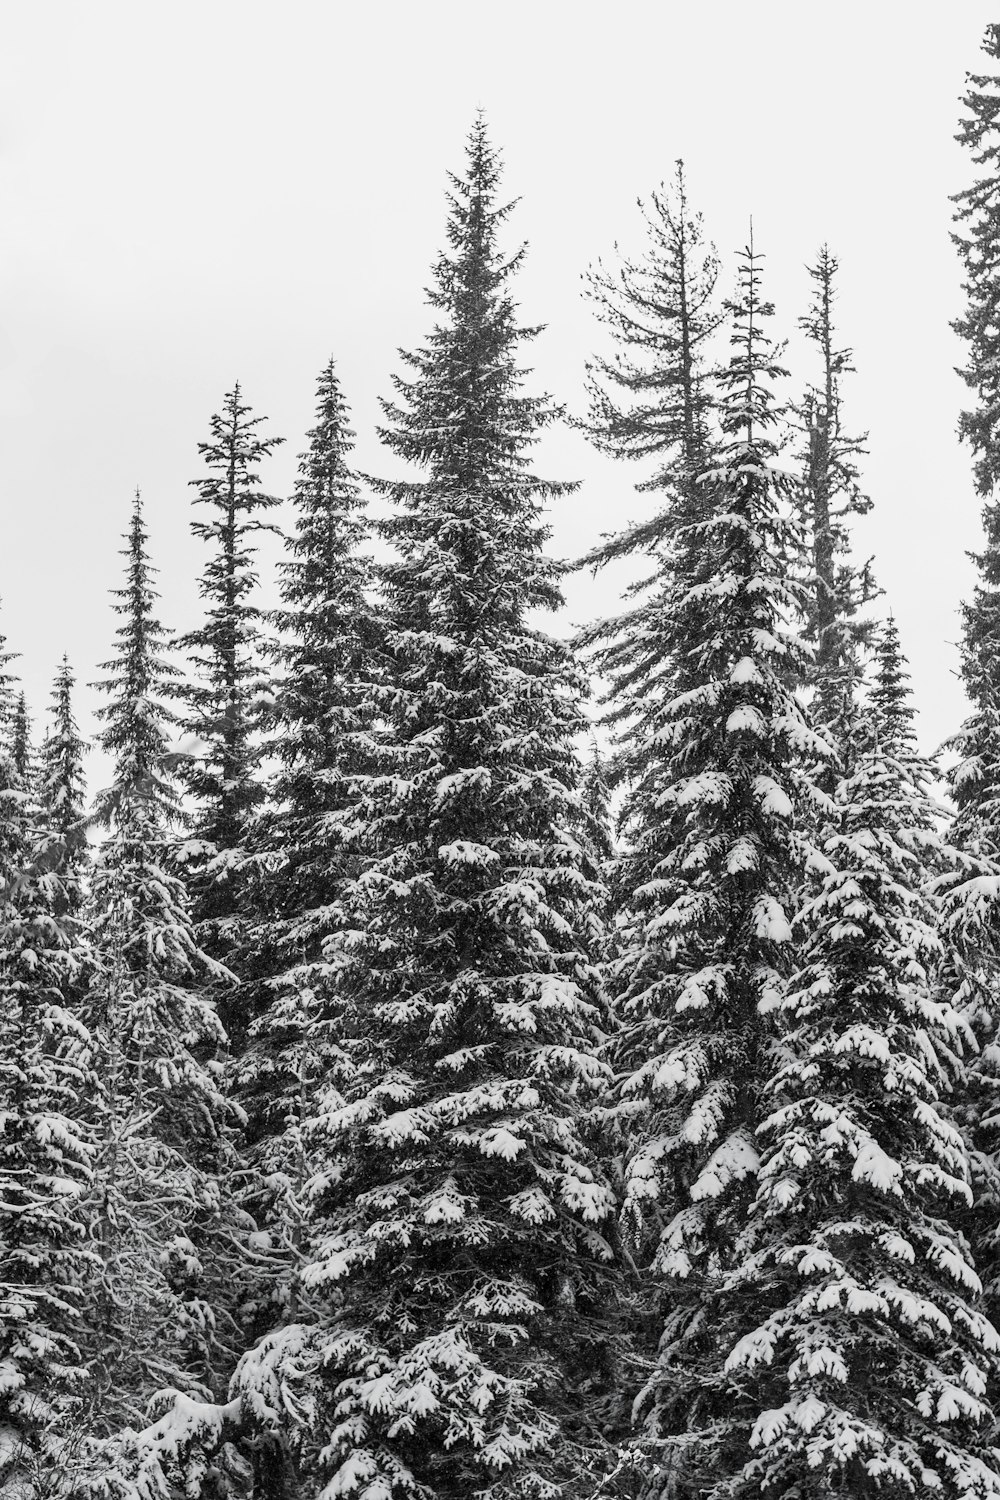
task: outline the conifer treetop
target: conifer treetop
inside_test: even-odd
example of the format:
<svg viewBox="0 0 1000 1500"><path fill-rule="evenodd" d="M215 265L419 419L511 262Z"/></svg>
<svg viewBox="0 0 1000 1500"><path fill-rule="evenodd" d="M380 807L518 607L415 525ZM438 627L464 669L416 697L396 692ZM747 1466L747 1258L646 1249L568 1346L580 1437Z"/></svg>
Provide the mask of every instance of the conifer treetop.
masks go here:
<svg viewBox="0 0 1000 1500"><path fill-rule="evenodd" d="M689 207L683 161L678 161L672 182L652 192L648 208L639 200L648 232L648 248L638 261L623 256L615 271L600 263L587 274L585 292L617 344L613 358L595 357L586 365L590 414L583 426L597 446L619 458L641 459L656 454L666 460L652 477L636 486L641 491L661 488L670 481L671 460L678 452L686 466L696 466L707 448L708 386L701 376L705 345L722 318L712 306L719 264L713 245L706 243L702 217Z"/></svg>
<svg viewBox="0 0 1000 1500"><path fill-rule="evenodd" d="M968 298L966 313L953 324L955 331L969 343L968 362L960 372L977 399L974 406L960 413L959 432L973 450L977 490L986 500L990 498L1000 474L1000 284L995 270L1000 249L1000 73L969 73L963 103L968 112L955 138L969 149L974 166L984 169L976 181L953 197L958 230L952 237L961 257L967 279L963 286ZM988 23L981 46L989 59L1000 62L1000 23Z"/></svg>
<svg viewBox="0 0 1000 1500"><path fill-rule="evenodd" d="M158 595L152 584L156 571L148 559L148 538L140 492L137 488L122 555L126 560L125 586L112 590L113 612L122 619L115 633L116 655L99 665L109 675L93 684L111 699L96 711L105 726L98 737L101 747L114 758L114 783L119 788L130 787L135 795L148 797L153 815L176 815L177 795L164 771L169 729L177 720L165 700L180 671L165 656L167 633L154 613ZM103 796L98 802L109 815L113 810Z"/></svg>
<svg viewBox="0 0 1000 1500"><path fill-rule="evenodd" d="M385 675L370 684L374 760L349 778L349 804L328 825L355 857L323 955L334 970L326 1023L340 1050L305 1138L317 1165L308 1189L310 1253L300 1283L315 1322L277 1334L247 1375L300 1365L303 1339L320 1374L309 1391L315 1472L346 1498L379 1491L412 1500L443 1493L555 1497L560 1474L579 1471L579 1454L559 1450L559 1426L550 1396L575 1349L588 1369L611 1253L602 1233L613 1198L581 1129L580 1107L607 1075L595 1055L601 1009L596 957L597 860L585 835L575 738L583 727L581 678L566 647L534 627L528 610L557 603L559 567L541 553L547 530L539 502L570 487L535 477L529 449L555 409L524 393L515 350L534 330L520 328L507 283L521 257L504 258L497 233L510 207L498 204L499 162L479 119L470 136L465 177L450 179L447 249L434 268L434 330L387 406L386 443L422 471L415 480L380 482L394 506L382 529L396 554L384 567Z"/></svg>
<svg viewBox="0 0 1000 1500"><path fill-rule="evenodd" d="M776 345L767 332L766 321L774 315L774 304L763 299L761 291L764 255L756 250L751 220L748 243L738 254L738 281L735 295L723 304L729 320L731 354L727 366L717 375L723 390L720 400L720 423L723 434L728 436L733 453L752 449L761 456L774 455L778 446L770 434L784 413L774 405L773 381L789 373L779 362L784 345Z"/></svg>

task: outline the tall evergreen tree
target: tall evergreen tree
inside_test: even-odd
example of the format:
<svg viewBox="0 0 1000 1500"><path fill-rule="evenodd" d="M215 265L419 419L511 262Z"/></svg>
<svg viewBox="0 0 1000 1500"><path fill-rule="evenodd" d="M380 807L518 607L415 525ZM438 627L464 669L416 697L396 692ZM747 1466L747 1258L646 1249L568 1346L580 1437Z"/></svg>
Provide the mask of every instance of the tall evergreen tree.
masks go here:
<svg viewBox="0 0 1000 1500"><path fill-rule="evenodd" d="M1000 284L996 269L1000 255L1000 75L971 73L963 102L969 114L962 120L957 139L969 149L980 174L975 182L955 197L958 232L953 235L965 272L966 313L953 326L968 345L968 362L961 372L975 400L960 416L959 433L972 449L976 487L983 500L984 549L973 557L980 575L971 600L963 606L962 678L973 710L952 743L961 758L950 774L952 791L960 812L954 835L961 846L994 860L1000 853L1000 704L995 687L1000 675L1000 509L993 493L1000 470L1000 335L997 320ZM982 47L992 61L1000 59L1000 22L987 27Z"/></svg>
<svg viewBox="0 0 1000 1500"><path fill-rule="evenodd" d="M191 482L198 492L196 503L209 507L209 519L191 521L192 532L212 549L199 585L207 609L204 623L177 642L186 651L196 679L181 689L190 709L184 726L201 742L203 748L189 763L184 777L198 805L189 865L200 940L213 957L225 962L239 949L241 899L253 818L265 795L258 775L260 700L265 687L262 666L261 610L253 601L257 583L255 538L274 527L261 517L279 501L261 490L260 465L283 439L261 437L257 430L265 419L252 416L237 384L226 396L222 412L211 417L210 440L197 445L209 471L206 477ZM235 1049L242 1050L245 1025L236 991L218 997L223 1019Z"/></svg>
<svg viewBox="0 0 1000 1500"><path fill-rule="evenodd" d="M581 726L580 680L567 650L528 623L529 611L559 604L558 565L544 558L540 503L568 488L534 477L526 450L556 413L546 401L523 394L515 350L534 331L518 326L508 286L524 252L504 260L497 240L509 210L497 198L500 164L480 120L471 134L466 175L452 178L447 249L437 263L429 299L439 318L426 348L406 357L413 378L399 379L384 438L395 454L424 468L422 480L381 483L395 504L384 530L398 557L384 569L392 680L372 693L384 730L379 771L360 779L361 800L344 821L359 832L363 866L342 897L344 929L336 944L342 1061L310 1133L320 1159L311 1189L312 1254L301 1281L316 1324L289 1330L253 1358L248 1376L270 1369L268 1392L300 1386L311 1353L304 1463L311 1485L345 1497L556 1497L587 1483L583 1453L597 1437L580 1418L581 1391L600 1380L610 1287L605 1225L612 1197L579 1133L578 1110L603 1077L593 1053L600 995L589 954L594 862L576 833L582 816L573 738Z"/></svg>
<svg viewBox="0 0 1000 1500"><path fill-rule="evenodd" d="M279 632L270 750L280 766L271 785L271 806L260 819L255 846L256 872L248 891L254 914L240 955L246 994L254 986L259 994L245 1052L234 1069L236 1092L247 1115L249 1200L262 1231L269 1235L268 1305L257 1312L260 1331L288 1312L290 1276L303 1252L303 1190L310 1166L302 1123L313 1111L335 1039L329 1028L329 995L335 974L324 948L335 927L334 911L347 877L356 872L356 857L339 842L338 826L352 796L351 776L364 762L371 710L369 688L380 631L369 599L372 565L364 549L368 531L361 490L348 465L354 436L332 359L319 376L317 421L300 462L293 499L295 523L281 570L282 607L272 615Z"/></svg>
<svg viewBox="0 0 1000 1500"><path fill-rule="evenodd" d="M612 357L595 357L588 366L589 420L583 424L596 445L616 457L637 460L654 456L662 466L638 486L640 492L674 487L676 458L679 451L687 463L696 463L705 448L710 403L705 371L706 344L721 318L713 303L718 266L713 246L706 245L701 215L691 212L682 162L678 161L672 186L652 193L650 209L644 211L649 237L647 252L638 260L623 259L614 272L600 263L587 277L587 294L617 346ZM632 541L645 540L649 522Z"/></svg>
<svg viewBox="0 0 1000 1500"><path fill-rule="evenodd" d="M88 747L79 730L73 707L73 690L76 680L65 654L55 676L51 695L50 724L42 747L39 792L46 825L61 843L68 868L76 878L63 885L71 899L78 902L82 896L81 876L89 862L84 761Z"/></svg>
<svg viewBox="0 0 1000 1500"><path fill-rule="evenodd" d="M108 828L92 871L91 918L100 966L89 991L88 1008L99 1085L91 1106L99 1147L91 1201L92 1233L101 1264L89 1331L94 1382L103 1400L96 1425L98 1435L142 1416L149 1397L167 1385L198 1395L216 1395L238 1353L227 1318L239 1288L232 1285L233 1262L214 1263L210 1252L235 1229L225 1176L232 1167L228 1143L230 1111L219 1086L224 1032L204 989L227 973L201 951L196 941L187 895L172 863L180 811L166 739L173 717L164 702L177 671L164 657L165 633L154 613L156 597L140 498L137 492L123 555L126 560L126 584L115 592L116 654L104 665L101 747L114 759L113 783L98 798L97 816Z"/></svg>
<svg viewBox="0 0 1000 1500"><path fill-rule="evenodd" d="M33 783L36 766L34 749L31 736L31 722L25 693L22 689L17 695L13 712L11 742L11 753L15 771L27 788Z"/></svg>
<svg viewBox="0 0 1000 1500"><path fill-rule="evenodd" d="M1000 1337L980 1310L980 1286L954 1218L970 1198L962 1138L941 1113L940 1096L962 1027L957 1013L935 992L942 955L933 908L922 891L929 863L947 860L928 787L934 767L915 754L899 640L891 627L880 644L878 674L855 768L838 783L821 879L796 918L805 938L801 967L786 990L771 1000L788 1027L766 1095L771 1110L758 1131L763 1153L757 1197L733 1267L713 1289L701 1313L720 1352L699 1370L700 1392L689 1408L692 1432L672 1444L673 1494L796 1500L806 1494L996 1496L1000 1490L1000 1457L985 1391L1000 1350ZM718 1409L720 1398L726 1417L706 1433L702 1409Z"/></svg>
<svg viewBox="0 0 1000 1500"><path fill-rule="evenodd" d="M51 1493L70 1468L72 1442L86 1397L85 1353L80 1344L80 1322L91 1265L81 1204L91 1178L92 1141L77 1106L92 1086L85 1029L63 1004L63 991L74 981L77 966L76 933L61 869L28 784L23 727L9 667L12 657L0 636L0 1098L0 1395L0 1489L32 1499Z"/></svg>
<svg viewBox="0 0 1000 1500"><path fill-rule="evenodd" d="M602 267L591 275L589 293L618 347L614 358L596 360L589 369L590 417L586 428L595 444L619 458L656 460L657 468L635 488L658 496L655 510L606 540L586 559L595 569L621 557L646 557L653 565L626 592L634 602L626 611L583 632L579 642L611 685L606 721L617 730L607 771L609 787L638 784L654 748L643 704L669 693L675 662L667 599L678 577L697 567L698 535L695 526L705 491L696 478L708 464L712 444L708 348L721 314L713 307L718 268L714 249L705 243L701 217L690 210L680 162L672 190L654 195L648 254L640 262L624 261L617 277ZM612 883L613 906L621 906L640 879L633 849L631 866L619 866Z"/></svg>
<svg viewBox="0 0 1000 1500"><path fill-rule="evenodd" d="M842 379L853 370L851 349L839 348L833 320L838 262L825 244L808 272L813 284L813 299L807 314L798 321L810 343L815 346L820 362L820 381L809 386L796 414L804 433L802 518L811 556L808 616L809 634L814 643L818 717L824 725L836 726L842 714L845 693L853 695L859 675L858 648L872 635L872 625L857 619L857 611L876 595L869 563L860 569L849 560L850 540L844 519L869 512L872 501L861 491L856 459L865 452L866 436L849 436L843 423Z"/></svg>
<svg viewBox="0 0 1000 1500"><path fill-rule="evenodd" d="M354 871L348 855L337 846L336 819L350 800L350 773L355 769L370 717L368 682L378 634L375 612L367 598L373 565L362 549L368 532L361 490L348 465L354 436L332 359L319 377L317 421L301 459L293 500L296 519L281 572L282 606L271 616L280 633L276 654L279 673L271 715L272 753L280 764L272 786L273 808L262 821L259 844L263 852L257 897L259 925L248 942L265 974L265 993L274 1000L253 1027L250 1048L239 1069L241 1096L252 1117L251 1136L275 1139L280 1133L300 1087L301 1047L309 1048L306 1001L324 975L323 943L333 929L332 912L346 875ZM312 1056L307 1069L314 1074L320 1058Z"/></svg>
<svg viewBox="0 0 1000 1500"><path fill-rule="evenodd" d="M664 660L642 677L621 670L610 682L645 748L624 802L625 851L620 862L621 910L612 988L622 1025L614 1044L626 1165L623 1225L639 1262L648 1267L667 1313L658 1366L636 1408L654 1440L711 1419L691 1404L694 1374L713 1338L700 1313L713 1281L730 1265L754 1193L762 1079L770 1069L775 1034L766 1013L791 966L791 909L809 852L794 823L819 795L803 771L806 756L824 757L827 748L812 732L794 690L806 674L806 653L790 625L803 600L788 571L800 541L788 518L784 477L774 465L778 417L770 387L782 372L765 326L773 308L761 299L761 261L751 242L741 259L738 296L727 304L732 354L720 376L723 455L701 478L702 516L693 526L681 517L689 563L665 581L660 598Z"/></svg>
<svg viewBox="0 0 1000 1500"><path fill-rule="evenodd" d="M958 140L969 149L979 175L954 201L957 232L953 236L965 270L966 313L952 326L967 343L967 363L962 371L972 402L960 415L959 433L972 451L976 489L983 501L984 548L972 557L979 573L971 599L963 605L962 680L972 710L949 745L958 755L947 776L958 813L950 836L970 864L962 879L945 881L944 918L951 946L959 957L954 972L954 997L978 1043L978 1054L970 1057L955 1104L972 1155L975 1208L968 1227L994 1316L1000 1314L1000 1243L996 1231L1000 1192L1000 1141L996 1103L1000 1087L997 982L1000 971L1000 924L996 894L1000 887L1000 641L1000 508L993 492L1000 466L996 312L1000 291L996 267L1000 256L1000 75L969 74ZM993 65L1000 56L1000 23L989 24L982 45Z"/></svg>

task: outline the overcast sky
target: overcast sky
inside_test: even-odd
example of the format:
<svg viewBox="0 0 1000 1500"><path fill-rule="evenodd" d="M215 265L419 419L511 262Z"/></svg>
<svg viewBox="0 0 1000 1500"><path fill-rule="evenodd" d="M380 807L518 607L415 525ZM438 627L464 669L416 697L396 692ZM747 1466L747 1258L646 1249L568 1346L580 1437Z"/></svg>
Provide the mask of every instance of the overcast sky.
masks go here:
<svg viewBox="0 0 1000 1500"><path fill-rule="evenodd" d="M839 325L858 367L845 391L847 423L871 431L865 478L876 509L859 527L858 551L872 553L911 662L925 748L931 749L961 721L957 607L973 581L965 550L980 543L979 507L954 429L965 389L952 371L963 352L948 326L962 306L948 197L967 181L970 166L953 140L966 71L980 67L980 39L997 6L970 0L923 20L907 0L841 0L835 8L791 0L510 1L490 6L450 0L395 0L349 5L330 0L175 0L157 5L111 0L5 0L0 58L0 407L4 545L0 551L0 626L16 651L37 723L63 650L85 683L110 651L109 589L120 581L119 539L137 483L144 493L167 625L187 629L197 620L202 547L189 536L190 479L201 476L196 445L235 379L284 444L264 474L271 492L287 493L313 412L315 376L332 353L358 427L358 467L389 472L373 431L402 347L418 345L431 325L422 292L444 232L446 170L462 167L465 137L480 106L505 159L507 192L521 198L510 232L531 247L517 290L526 320L548 325L533 347L538 386L582 413L584 361L599 339L580 275L615 243L641 253L644 227L636 205L685 158L689 191L721 253L726 292L751 212L780 331L791 334L809 296L805 265L825 239L842 261ZM583 479L582 489L555 508L553 550L575 556L646 503L631 490L638 472L600 460L577 433L547 438L540 461L550 477ZM615 609L621 576L574 579L563 627ZM89 731L94 694L80 690L80 718Z"/></svg>

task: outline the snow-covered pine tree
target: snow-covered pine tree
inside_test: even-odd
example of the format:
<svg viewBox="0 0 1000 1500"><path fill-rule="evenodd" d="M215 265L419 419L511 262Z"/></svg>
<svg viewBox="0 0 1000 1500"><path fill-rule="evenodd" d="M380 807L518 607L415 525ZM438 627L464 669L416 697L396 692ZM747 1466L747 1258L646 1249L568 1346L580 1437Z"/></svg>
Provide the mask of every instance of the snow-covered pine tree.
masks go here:
<svg viewBox="0 0 1000 1500"><path fill-rule="evenodd" d="M718 266L714 248L706 245L701 218L689 206L681 162L671 190L655 194L649 219L650 247L641 262L625 261L616 276L602 267L591 274L589 292L619 348L614 359L597 359L589 368L590 416L586 428L597 446L621 459L655 458L657 469L635 488L657 494L656 510L601 543L585 561L595 569L622 557L646 557L653 567L625 591L636 603L619 615L588 628L579 638L580 649L591 652L598 671L611 684L605 721L617 729L606 775L610 787L637 785L655 751L645 709L669 693L675 662L667 597L677 578L696 569L700 541L694 526L705 490L694 481L709 462L712 376L707 364L707 348L722 315L713 305ZM621 907L645 878L636 861L640 854L627 843L612 882L612 905Z"/></svg>
<svg viewBox="0 0 1000 1500"><path fill-rule="evenodd" d="M179 689L189 708L183 727L202 744L183 773L197 806L192 838L187 845L187 863L200 944L220 962L238 962L245 877L254 816L265 795L258 775L260 703L265 686L262 661L261 610L252 600L257 586L255 538L276 528L261 517L280 501L262 491L259 467L283 439L262 437L257 430L265 418L252 416L238 383L226 395L222 412L212 415L209 441L197 445L209 471L207 477L191 481L198 492L196 503L209 507L209 519L191 521L192 532L212 549L200 581L200 591L207 607L204 623L178 640L177 646L186 652L195 677ZM235 1052L243 1050L246 1025L240 992L232 986L217 996L221 1015Z"/></svg>
<svg viewBox="0 0 1000 1500"><path fill-rule="evenodd" d="M1000 1141L996 1101L1000 1090L1000 1042L996 994L1000 962L1000 720L1000 509L993 489L1000 474L1000 370L997 363L1000 346L996 317L1000 298L1000 78L996 73L969 75L958 139L970 149L978 178L955 198L956 243L965 271L966 314L952 326L967 342L968 356L963 374L973 400L960 416L959 433L972 450L976 488L983 501L984 546L973 558L979 574L971 599L963 605L962 680L972 711L947 746L958 755L947 775L957 814L950 836L971 867L943 883L943 916L951 950L957 954L953 997L978 1041L978 1053L970 1057L954 1105L971 1151L975 1208L967 1225L993 1317L1000 1315L1000 1244L996 1231L1000 1202ZM1000 56L1000 23L989 24L982 45L994 68Z"/></svg>
<svg viewBox="0 0 1000 1500"><path fill-rule="evenodd" d="M588 755L585 763L582 780L582 793L584 806L589 816L588 833L602 861L609 872L614 855L613 822L611 808L611 792L609 788L605 758L598 743L596 735L592 733Z"/></svg>
<svg viewBox="0 0 1000 1500"><path fill-rule="evenodd" d="M94 860L90 915L99 966L86 1001L99 1083L91 1105L98 1146L90 1205L93 1240L102 1264L93 1291L88 1330L94 1387L101 1397L95 1436L140 1419L150 1398L165 1386L211 1397L223 1386L238 1352L230 1319L240 1268L215 1253L238 1226L229 1196L231 1110L220 1091L224 1032L205 989L226 978L226 972L198 948L186 891L172 863L180 811L166 739L173 717L164 702L177 671L164 657L165 633L154 613L156 596L139 493L125 538L125 585L113 593L118 620L115 655L104 664L101 747L114 759L113 783L98 797L96 817L108 830Z"/></svg>
<svg viewBox="0 0 1000 1500"><path fill-rule="evenodd" d="M74 980L77 962L75 925L57 854L26 782L26 756L17 764L27 715L19 714L9 667L12 658L0 636L0 1099L0 1459L0 1490L30 1500L53 1493L72 1467L72 1452L87 1394L80 1322L91 1266L82 1201L89 1186L92 1148L87 1128L80 1120L79 1101L91 1090L86 1031L63 1004L63 992Z"/></svg>
<svg viewBox="0 0 1000 1500"><path fill-rule="evenodd" d="M936 828L941 812L929 793L934 767L915 753L899 639L891 626L879 644L877 678L850 774L838 782L821 879L795 918L804 939L799 970L770 1003L785 1021L781 1051L766 1091L770 1112L759 1128L762 1157L758 1194L732 1270L712 1290L701 1312L716 1349L698 1372L704 1398L691 1406L691 1435L678 1437L662 1472L673 1476L664 1494L797 1500L806 1495L989 1497L1000 1495L1000 1457L986 1391L1000 1351L1000 1336L981 1312L980 1285L955 1219L970 1198L962 1137L942 1115L940 1095L963 1024L935 985L943 954L933 907L922 891L928 867L950 859ZM726 1416L706 1432L701 1405L719 1408Z"/></svg>
<svg viewBox="0 0 1000 1500"><path fill-rule="evenodd" d="M36 759L31 734L31 721L25 692L21 690L17 696L13 713L11 743L11 753L15 771L27 789L31 789L36 769Z"/></svg>
<svg viewBox="0 0 1000 1500"><path fill-rule="evenodd" d="M233 1071L238 1098L246 1113L250 1193L257 1222L271 1236L271 1254L284 1254L287 1269L294 1267L301 1243L301 1192L307 1172L302 1122L313 1110L317 1086L326 1074L330 1038L324 1006L331 975L323 944L335 927L333 912L347 875L356 873L356 860L337 843L338 817L351 799L350 777L364 762L363 742L372 713L368 688L380 630L369 596L373 567L364 550L368 529L362 492L348 465L353 442L348 409L331 359L318 378L317 419L300 462L293 498L295 522L281 570L282 607L271 616L279 631L273 708L270 713L271 753L280 764L271 788L271 804L258 823L256 872L249 889L254 915L245 935L241 959L245 995L256 989L259 999L246 1050ZM271 1276L269 1308L260 1311L261 1332L271 1325L288 1295L287 1277Z"/></svg>
<svg viewBox="0 0 1000 1500"><path fill-rule="evenodd" d="M546 400L524 395L515 351L534 330L519 326L508 287L524 252L503 258L498 236L510 209L497 199L500 164L480 119L471 133L466 174L452 177L447 249L437 261L429 299L439 318L426 348L406 357L413 378L399 379L384 438L394 453L426 470L423 480L380 483L395 505L383 528L398 557L384 568L392 681L373 692L385 729L379 773L361 779L362 801L348 817L363 839L364 866L342 898L347 929L328 952L337 962L343 1062L310 1133L320 1163L311 1188L312 1255L301 1281L315 1325L287 1330L248 1360L245 1386L270 1371L261 1401L305 1383L310 1414L302 1459L312 1487L330 1495L408 1500L570 1496L587 1481L585 1449L599 1440L587 1421L587 1401L607 1360L601 1337L614 1295L604 1226L614 1205L598 1165L581 1140L577 1113L604 1078L594 1054L599 995L590 955L595 860L577 836L582 814L574 738L582 726L580 677L568 650L527 622L532 611L559 603L559 565L544 558L541 502L568 490L531 473L527 450L557 413Z"/></svg>
<svg viewBox="0 0 1000 1500"><path fill-rule="evenodd" d="M644 677L617 670L610 683L645 746L624 802L625 853L620 862L621 907L611 985L622 1028L614 1043L626 1164L623 1225L639 1260L660 1284L668 1312L658 1365L636 1410L653 1442L709 1420L692 1391L697 1366L712 1341L701 1311L709 1284L730 1262L754 1192L761 1083L771 1066L774 1027L763 1013L791 967L791 909L809 851L794 824L818 794L802 769L808 757L823 758L827 747L811 730L793 688L806 674L807 654L790 625L802 605L801 589L788 580L800 539L787 515L786 480L773 465L778 418L770 386L782 372L765 326L773 310L760 296L761 259L751 243L741 256L738 295L728 304L732 358L720 373L722 445L719 463L699 476L701 518L676 518L688 564L663 581L659 604L663 659Z"/></svg>
<svg viewBox="0 0 1000 1500"><path fill-rule="evenodd" d="M871 624L857 619L858 610L876 596L869 563L860 568L850 561L850 540L845 518L868 513L873 502L862 493L856 459L865 452L866 435L850 436L844 429L841 386L844 376L852 372L852 350L839 347L833 317L839 263L825 244L808 272L813 284L813 298L807 314L798 321L820 358L820 380L808 386L803 400L794 410L805 437L801 456L805 480L801 490L802 520L810 556L808 635L815 647L816 718L834 731L843 716L845 695L854 696L861 669L857 651L872 635Z"/></svg>
<svg viewBox="0 0 1000 1500"><path fill-rule="evenodd" d="M50 718L40 757L39 795L46 826L61 844L65 871L72 873L73 879L62 883L77 912L82 897L82 876L89 864L89 847L87 834L86 787L84 761L88 746L82 737L74 714L73 697L75 677L65 654L55 676L50 699Z"/></svg>
<svg viewBox="0 0 1000 1500"><path fill-rule="evenodd" d="M1000 302L1000 127L1000 75L971 73L963 102L969 113L962 121L957 139L969 149L980 174L973 184L954 197L957 232L952 236L963 261L967 312L952 326L968 345L968 361L962 373L975 402L960 415L959 432L973 452L976 487L983 500L984 549L973 557L980 575L971 600L963 606L962 679L973 711L951 743L961 758L948 777L959 814L953 837L961 847L995 860L1000 853L1000 704L995 687L1000 675L1000 508L993 492L1000 473L1000 343L997 315ZM982 47L994 64L1000 57L1000 22L987 25Z"/></svg>

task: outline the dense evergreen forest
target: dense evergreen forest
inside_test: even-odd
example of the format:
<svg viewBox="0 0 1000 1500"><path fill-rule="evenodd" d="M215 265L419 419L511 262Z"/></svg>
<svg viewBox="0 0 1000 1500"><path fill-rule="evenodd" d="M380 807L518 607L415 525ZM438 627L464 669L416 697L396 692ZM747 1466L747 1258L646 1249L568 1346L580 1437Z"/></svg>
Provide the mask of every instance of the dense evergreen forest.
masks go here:
<svg viewBox="0 0 1000 1500"><path fill-rule="evenodd" d="M1000 21L983 40L991 73L969 75L960 130L976 180L954 199L955 243L964 271L967 408L960 416L986 532L964 621L961 670L971 709L938 760L917 751L904 648L873 564L851 555L851 519L869 509L833 250L819 247L799 322L812 364L788 373L755 234L732 263L718 258L682 167L648 199L643 254L595 263L585 287L606 351L586 369L587 409L573 416L531 386L531 339L518 317L516 212L482 116L448 185L445 247L431 271L427 341L404 355L378 434L404 479L355 472L350 403L329 360L300 458L274 610L262 607L257 555L279 499L265 489L275 438L238 385L224 395L198 451L191 526L202 547L201 623L180 637L158 618L157 573L139 492L127 516L99 728L112 784L88 797L71 662L57 666L43 743L35 744L13 649L0 637L0 1494L18 1500L790 1500L856 1496L1000 1499L1000 504ZM641 492L640 518L571 565L548 555L546 512L575 486L536 473L532 449L551 423L573 420ZM618 613L563 641L544 628L570 566L596 570L627 558L637 574Z"/></svg>

